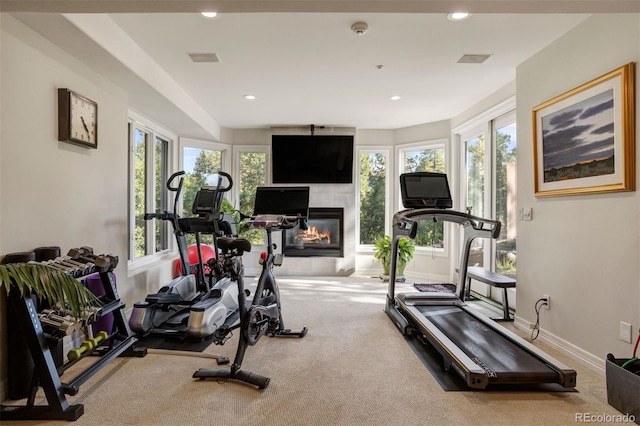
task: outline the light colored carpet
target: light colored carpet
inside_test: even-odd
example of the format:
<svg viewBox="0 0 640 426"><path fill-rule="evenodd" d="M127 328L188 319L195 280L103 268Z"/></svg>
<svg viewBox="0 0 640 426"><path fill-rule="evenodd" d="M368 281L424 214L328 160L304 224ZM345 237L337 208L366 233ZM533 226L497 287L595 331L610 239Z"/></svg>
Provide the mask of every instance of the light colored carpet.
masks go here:
<svg viewBox="0 0 640 426"><path fill-rule="evenodd" d="M536 425L574 425L578 413L618 415L618 411L607 404L605 378L536 341L536 345L577 371L578 392L554 393L526 392L445 392L419 360L383 311L386 287L380 280L366 277L334 278L299 278L279 277L285 326L295 330L306 325L310 330L304 339L284 339L264 338L247 350L242 368L272 378L269 387L261 391L237 382L222 383L192 379L192 373L200 367L216 367L214 359L150 354L143 358L119 358L108 365L81 387L79 395L67 398L71 404L84 404L85 414L73 423L52 421L1 422L8 425L65 424L100 426L109 425ZM237 335L223 346L210 346L206 352L226 355L233 359L237 342Z"/></svg>

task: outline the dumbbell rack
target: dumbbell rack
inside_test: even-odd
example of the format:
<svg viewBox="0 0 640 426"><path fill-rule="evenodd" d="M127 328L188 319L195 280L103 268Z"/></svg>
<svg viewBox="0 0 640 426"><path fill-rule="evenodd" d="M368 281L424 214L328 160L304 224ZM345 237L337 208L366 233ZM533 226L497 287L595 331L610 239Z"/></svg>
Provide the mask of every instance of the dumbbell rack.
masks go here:
<svg viewBox="0 0 640 426"><path fill-rule="evenodd" d="M107 346L102 345L75 361L69 362L60 367L56 366L44 331L38 315L35 301L30 294L20 294L13 290L8 296L9 313L16 316L20 330L27 344L35 365L30 394L25 405L19 406L1 405L0 418L4 420L77 420L84 412L84 406L80 404L70 405L64 395L76 395L79 391L79 387L117 356L131 356L142 357L146 355L146 348L135 348L136 339L130 331L124 312L124 306L119 297L110 271L98 272L105 292L100 298L103 303L101 310L101 317L112 312L114 321L112 331L106 340ZM88 355L99 355L98 360L66 383L60 380L60 375L78 361ZM35 405L35 398L39 387L43 388L48 405Z"/></svg>

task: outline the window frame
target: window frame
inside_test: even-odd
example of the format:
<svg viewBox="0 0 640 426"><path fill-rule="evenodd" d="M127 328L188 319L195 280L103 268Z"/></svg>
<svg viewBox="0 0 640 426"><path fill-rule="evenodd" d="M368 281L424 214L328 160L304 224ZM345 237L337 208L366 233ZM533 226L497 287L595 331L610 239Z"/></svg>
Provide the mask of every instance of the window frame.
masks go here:
<svg viewBox="0 0 640 426"><path fill-rule="evenodd" d="M184 137L180 137L178 145L178 170L184 170L184 148L192 148L204 150L217 151L221 151L221 157L222 171L231 175L234 180L233 184L235 185L235 179L231 169L231 157L232 145L226 144L219 142L208 141ZM181 200L178 201L178 214L184 216L184 204L181 193ZM233 198L232 194L235 187L232 187L232 191L228 194L224 195L226 199L233 204Z"/></svg>
<svg viewBox="0 0 640 426"><path fill-rule="evenodd" d="M216 151L222 151L222 159L221 157L223 171L231 174L231 157L232 145L219 142L201 140L192 138L180 137L179 139L178 160L178 164L181 171L184 167L184 148L192 148Z"/></svg>
<svg viewBox="0 0 640 426"><path fill-rule="evenodd" d="M493 154L493 144L491 138L491 131L490 122L480 123L476 126L468 128L461 132L456 134L459 154L459 185L457 193L457 197L462 211L468 211L468 207L472 207L470 214L479 217L490 218L494 216L493 206L490 201L493 195L493 177L491 157ZM484 138L484 152L482 161L485 172L484 180L483 184L485 189L482 195L483 212L474 211L473 206L469 206L467 182L468 184L468 177L467 173L468 169L466 142L481 136ZM482 246L483 250L483 265L492 265L492 242L487 239L479 239L473 242Z"/></svg>
<svg viewBox="0 0 640 426"><path fill-rule="evenodd" d="M135 273L140 268L146 268L175 254L176 250L175 242L169 236L167 248L159 251L155 250L156 235L154 221L146 221L146 244L150 245L149 254L136 258L135 253L135 135L136 128L143 131L148 135L145 160L146 192L145 212L156 211L155 200L155 142L157 138L167 142L166 163L168 177L174 172L178 136L157 123L130 109L128 113L128 175L127 179L128 193L128 242L127 263L128 273ZM171 209L172 197L167 197L167 208Z"/></svg>
<svg viewBox="0 0 640 426"><path fill-rule="evenodd" d="M220 156L221 171L231 174L230 168L231 156L231 145L218 142L196 139L185 137L180 137L178 145L178 166L177 170L185 171L187 174L182 177L187 176L190 171L187 171L185 165L185 149L189 148L206 151L219 152ZM177 214L181 217L189 217L194 216L191 211L191 205L185 206L185 202L184 198L187 190L184 185L177 204ZM213 237L210 235L201 235L201 244L213 245ZM195 237L192 233L185 236L187 246L195 243ZM222 197L230 201L230 197L229 193L225 193Z"/></svg>
<svg viewBox="0 0 640 426"><path fill-rule="evenodd" d="M453 192L453 185L455 181L452 181L450 174L450 142L448 138L438 138L440 139L427 140L418 142L399 144L395 146L395 164L397 165L396 178L394 184L394 191L396 195L394 205L396 206L395 211L403 210L399 179L400 174L404 173L405 167L403 153L411 151L440 148L444 149L444 156L445 172L448 176L450 188ZM447 257L452 243L450 228L449 224L445 222L443 233L443 248L419 246L416 246L416 253L428 254L437 257ZM455 195L453 197L455 204Z"/></svg>
<svg viewBox="0 0 640 426"><path fill-rule="evenodd" d="M466 141L465 137L474 134L485 133L485 172L485 187L490 189L484 193L485 210L484 217L489 218L494 218L496 213L494 200L496 195L494 182L496 178L496 151L495 136L496 124L511 117L516 118L516 98L513 96L455 127L451 131L455 152L454 156L457 167L457 176L458 181L456 201L464 209L464 203L467 197L466 190L463 186L466 184L466 161L463 146ZM495 269L495 241L491 240L485 243L484 264L489 266L490 271ZM457 229L458 236L455 240L457 245L456 252L460 253L461 239L460 231ZM460 259L455 259L456 263ZM452 265L452 269L456 266Z"/></svg>

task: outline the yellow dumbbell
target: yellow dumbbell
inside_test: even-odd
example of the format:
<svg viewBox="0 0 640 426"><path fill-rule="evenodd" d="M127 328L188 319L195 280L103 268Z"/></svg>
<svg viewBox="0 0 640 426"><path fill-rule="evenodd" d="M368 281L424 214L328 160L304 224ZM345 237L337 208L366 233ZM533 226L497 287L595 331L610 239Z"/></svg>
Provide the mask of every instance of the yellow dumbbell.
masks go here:
<svg viewBox="0 0 640 426"><path fill-rule="evenodd" d="M67 356L70 361L74 361L80 358L82 354L91 350L95 348L102 341L106 340L110 336L104 331L100 331L97 336L91 339L83 341L79 348L73 349L69 351Z"/></svg>
<svg viewBox="0 0 640 426"><path fill-rule="evenodd" d="M107 332L105 331L100 331L96 336L88 340L93 344L94 348L98 346L101 342L106 340L109 337Z"/></svg>

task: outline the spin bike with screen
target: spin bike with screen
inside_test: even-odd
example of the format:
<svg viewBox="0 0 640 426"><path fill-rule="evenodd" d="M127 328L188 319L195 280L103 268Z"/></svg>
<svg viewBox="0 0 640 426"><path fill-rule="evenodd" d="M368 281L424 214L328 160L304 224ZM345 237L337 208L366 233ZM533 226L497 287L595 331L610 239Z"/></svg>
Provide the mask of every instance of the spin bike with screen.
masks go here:
<svg viewBox="0 0 640 426"><path fill-rule="evenodd" d="M392 225L393 230L391 272L385 311L411 345L431 345L441 356L444 370L458 373L468 387L478 389L499 389L504 386L533 389L546 385L574 388L576 384L576 372L465 303L468 261L472 242L477 238L498 238L500 234L500 222L473 216L467 213L448 210L452 204L447 178L445 174L419 172L400 175L400 184L403 203L406 209L394 214ZM459 295L448 293L430 292L395 294L395 274L399 238L416 238L419 226L427 221L450 222L462 226L463 234L459 268Z"/></svg>
<svg viewBox="0 0 640 426"><path fill-rule="evenodd" d="M252 250L249 242L243 239L220 238L218 244L223 254L223 268L217 273L227 273L238 285L238 301L240 313L240 324L236 327L218 330L216 343L223 344L228 335L233 329L240 328L241 332L235 357L233 364L229 368L199 369L192 377L202 379L212 378L219 380L227 379L240 381L264 390L270 382L270 378L240 369L247 348L256 344L262 336L303 338L308 330L304 326L299 332L285 328L282 315L279 289L273 273L273 267L282 265L283 255L274 253L276 246L272 240L272 231L295 228L296 224L305 229L308 215L309 187L258 187L256 194L254 212L248 223L249 228L266 230L267 251L261 255L262 271L257 283L253 298L247 301L248 292L245 288L241 258L242 253Z"/></svg>

